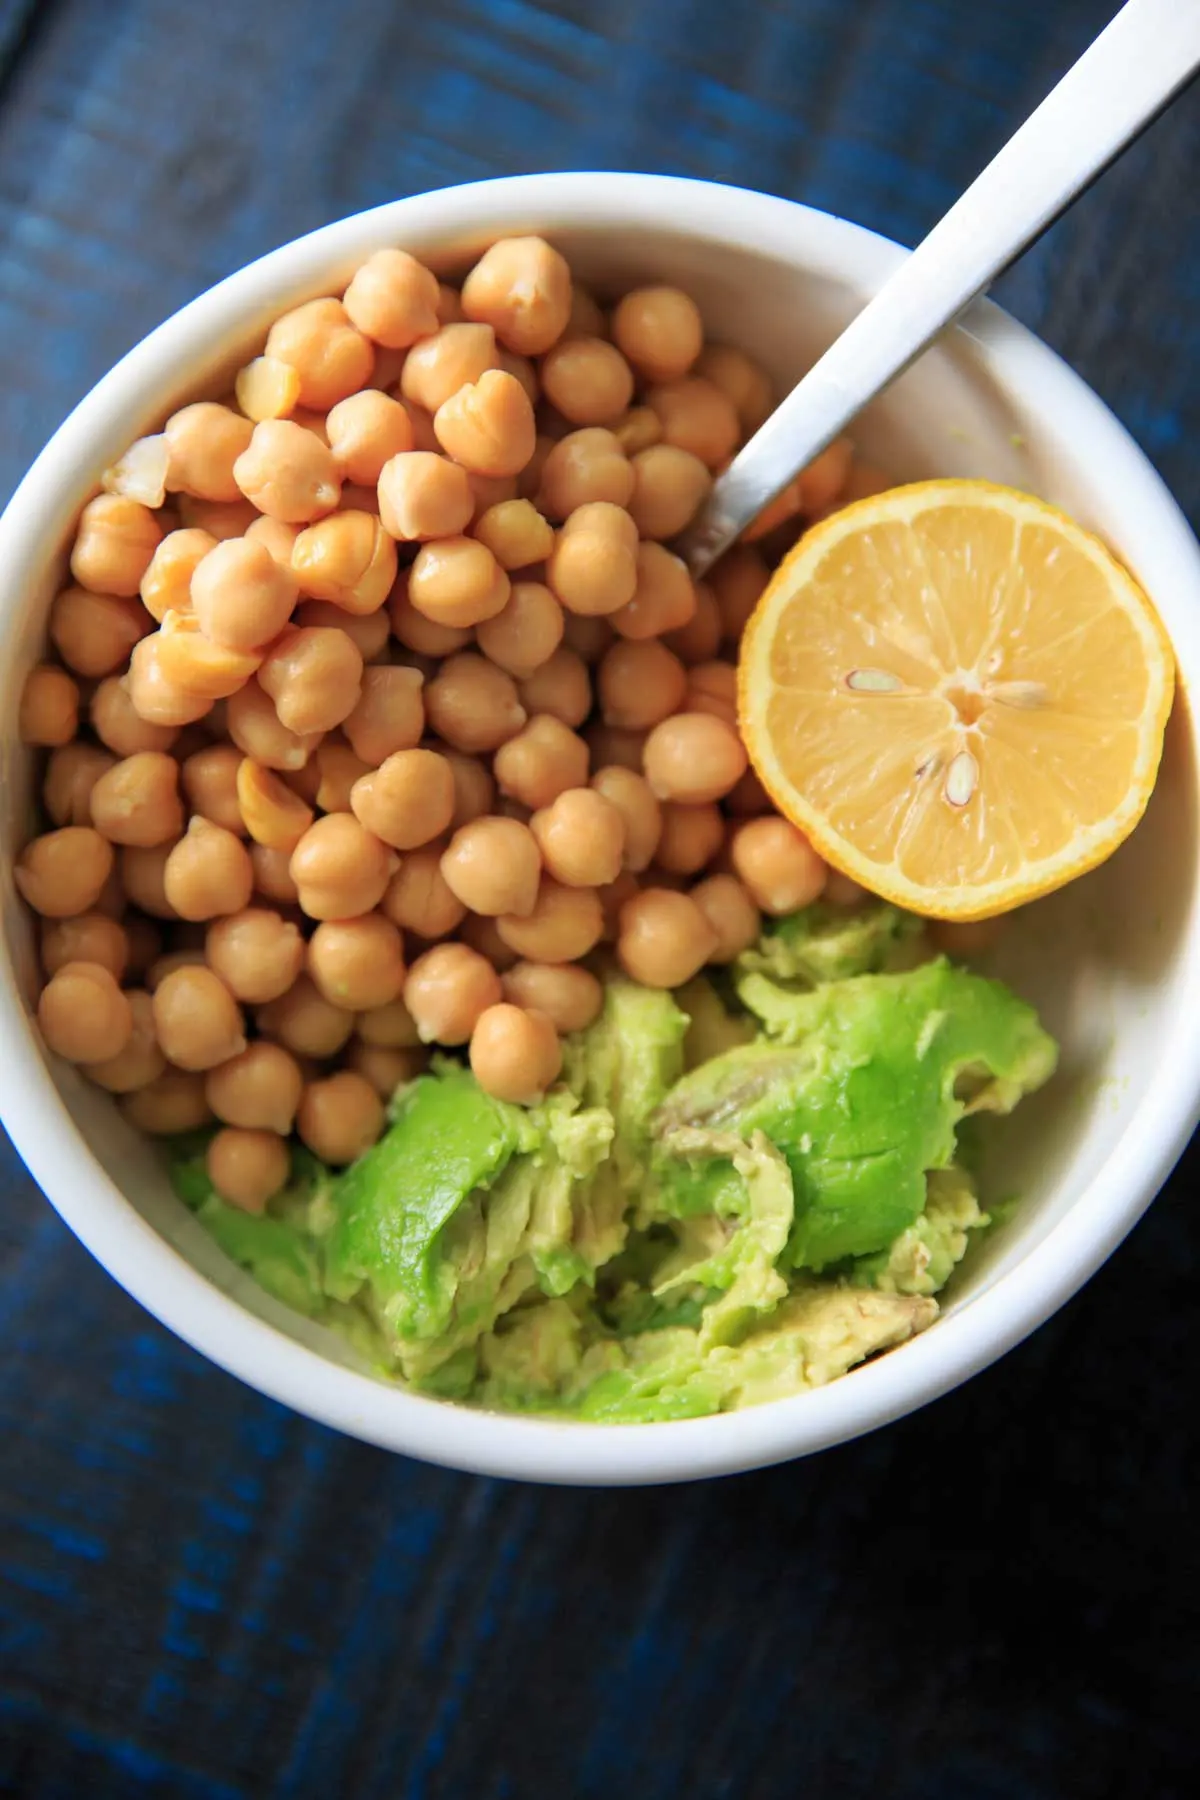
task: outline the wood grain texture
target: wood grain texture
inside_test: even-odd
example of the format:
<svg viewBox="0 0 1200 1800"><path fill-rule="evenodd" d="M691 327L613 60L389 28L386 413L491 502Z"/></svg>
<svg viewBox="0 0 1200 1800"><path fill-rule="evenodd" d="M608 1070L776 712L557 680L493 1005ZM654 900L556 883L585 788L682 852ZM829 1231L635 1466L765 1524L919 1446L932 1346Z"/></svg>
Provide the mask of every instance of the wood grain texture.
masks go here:
<svg viewBox="0 0 1200 1800"><path fill-rule="evenodd" d="M212 1369L138 1310L72 1240L8 1150L0 1172L0 1792L51 1800L505 1800L805 1796L807 1800L1181 1800L1197 1791L1198 1559L1189 1509L1195 1488L1196 1152L1112 1263L1048 1327L965 1390L870 1439L788 1468L702 1487L622 1494L557 1492L451 1475L368 1450L294 1417ZM300 231L388 197L502 172L606 165L728 179L809 201L911 242L923 233L1107 17L1115 0L1014 0L995 8L947 0L608 0L192 0L0 0L0 499L80 395L149 327L216 278ZM1006 279L1002 298L1074 363L1126 421L1200 523L1200 94L1189 95Z"/></svg>

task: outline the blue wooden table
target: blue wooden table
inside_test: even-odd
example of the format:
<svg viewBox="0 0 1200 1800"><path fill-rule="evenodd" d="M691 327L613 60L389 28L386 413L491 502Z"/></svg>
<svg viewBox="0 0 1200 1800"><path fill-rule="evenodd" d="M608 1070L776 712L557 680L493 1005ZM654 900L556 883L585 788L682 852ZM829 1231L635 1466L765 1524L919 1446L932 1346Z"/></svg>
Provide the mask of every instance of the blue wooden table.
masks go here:
<svg viewBox="0 0 1200 1800"><path fill-rule="evenodd" d="M365 1800L729 1796L731 1800L1044 1800L1193 1795L1197 1790L1196 1280L1195 1155L1107 1269L1049 1326L970 1387L873 1438L792 1467L702 1487L627 1493L550 1492L434 1471L351 1443L288 1414L209 1367L140 1312L70 1238L8 1150L0 1167L0 1791L48 1800ZM63 415L115 358L168 312L243 261L327 219L408 192L504 172L608 165L725 179L800 198L915 242L1104 21L1117 0L749 0L191 0L0 0L0 501ZM1186 97L1006 280L1002 298L1074 363L1125 419L1200 525L1200 92Z"/></svg>

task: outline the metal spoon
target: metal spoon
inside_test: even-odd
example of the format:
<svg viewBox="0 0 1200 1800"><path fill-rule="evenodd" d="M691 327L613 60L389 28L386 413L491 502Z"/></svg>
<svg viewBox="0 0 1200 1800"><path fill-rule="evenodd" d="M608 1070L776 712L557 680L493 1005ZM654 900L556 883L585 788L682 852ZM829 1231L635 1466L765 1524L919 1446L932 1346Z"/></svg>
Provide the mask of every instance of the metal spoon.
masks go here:
<svg viewBox="0 0 1200 1800"><path fill-rule="evenodd" d="M1200 0L1130 0L931 232L789 394L715 483L707 502L676 546L695 575L701 576L788 482L846 428L864 406L911 363L1104 169L1160 113L1200 69Z"/></svg>

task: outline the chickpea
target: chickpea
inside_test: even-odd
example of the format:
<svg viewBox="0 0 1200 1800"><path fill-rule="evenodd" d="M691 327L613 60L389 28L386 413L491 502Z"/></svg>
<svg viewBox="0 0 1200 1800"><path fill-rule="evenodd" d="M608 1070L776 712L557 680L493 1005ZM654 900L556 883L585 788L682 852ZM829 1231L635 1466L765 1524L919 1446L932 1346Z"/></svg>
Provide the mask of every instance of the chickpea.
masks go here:
<svg viewBox="0 0 1200 1800"><path fill-rule="evenodd" d="M91 791L91 814L93 826L112 843L148 847L178 838L184 827L184 810L177 791L179 770L174 758L161 752L140 752L117 763L98 779Z"/></svg>
<svg viewBox="0 0 1200 1800"><path fill-rule="evenodd" d="M549 435L539 426L533 454L523 470L517 478L517 490L519 497L529 499L537 503L544 465L557 440Z"/></svg>
<svg viewBox="0 0 1200 1800"><path fill-rule="evenodd" d="M408 599L408 573L403 571L392 595L388 607L391 629L397 639L411 654L436 658L448 656L470 644L472 637L470 628L451 627L434 621L416 610Z"/></svg>
<svg viewBox="0 0 1200 1800"><path fill-rule="evenodd" d="M115 856L112 847L95 829L69 826L36 837L23 848L13 873L16 885L25 902L43 917L58 919L70 918L94 909L112 870Z"/></svg>
<svg viewBox="0 0 1200 1800"><path fill-rule="evenodd" d="M363 670L361 698L344 721L343 729L356 757L372 769L396 752L413 749L420 741L424 729L423 678L418 670L397 666L377 666Z"/></svg>
<svg viewBox="0 0 1200 1800"><path fill-rule="evenodd" d="M462 652L448 658L425 692L426 712L431 728L456 749L472 754L496 750L520 733L527 717L511 677L483 657L471 652Z"/></svg>
<svg viewBox="0 0 1200 1800"><path fill-rule="evenodd" d="M623 852L624 867L634 872L641 872L653 861L662 832L663 810L659 801L642 775L622 766L609 765L599 768L592 778L590 787L621 815L625 828Z"/></svg>
<svg viewBox="0 0 1200 1800"><path fill-rule="evenodd" d="M697 664L689 670L685 707L688 712L710 714L736 729L737 719L737 671L733 664L720 660Z"/></svg>
<svg viewBox="0 0 1200 1800"><path fill-rule="evenodd" d="M423 407L405 399L397 392L394 396L405 411L408 418L412 435L412 449L419 452L428 452L440 455L440 448L433 426L433 415Z"/></svg>
<svg viewBox="0 0 1200 1800"><path fill-rule="evenodd" d="M352 1013L328 1001L321 995L308 975L302 973L283 995L258 1008L255 1018L259 1031L265 1038L276 1041L298 1056L322 1059L334 1056L342 1049L354 1031L355 1019Z"/></svg>
<svg viewBox="0 0 1200 1800"><path fill-rule="evenodd" d="M157 433L134 440L116 462L104 471L101 477L101 485L105 492L135 500L155 510L163 506L166 496L166 480L168 465L168 451L165 436Z"/></svg>
<svg viewBox="0 0 1200 1800"><path fill-rule="evenodd" d="M255 893L279 904L298 904L299 898L298 890L290 874L290 857L287 852L252 843L250 850L251 862L254 873Z"/></svg>
<svg viewBox="0 0 1200 1800"><path fill-rule="evenodd" d="M330 410L326 422L330 447L342 479L374 489L386 464L395 456L413 449L413 429L408 413L398 401L374 389L365 389L340 402Z"/></svg>
<svg viewBox="0 0 1200 1800"><path fill-rule="evenodd" d="M102 493L86 504L81 513L70 561L72 575L82 587L104 594L130 598L138 594L140 584L163 535L153 512L133 499Z"/></svg>
<svg viewBox="0 0 1200 1800"><path fill-rule="evenodd" d="M239 490L263 513L286 524L304 524L334 511L340 496L340 477L332 452L320 439L295 420L266 420L254 426L250 444L233 465Z"/></svg>
<svg viewBox="0 0 1200 1800"><path fill-rule="evenodd" d="M204 968L206 964L204 952L199 948L182 948L159 955L149 966L146 976L146 986L152 994L165 978L179 968Z"/></svg>
<svg viewBox="0 0 1200 1800"><path fill-rule="evenodd" d="M238 1001L259 1006L278 998L289 991L303 967L307 948L297 926L277 912L256 906L248 906L226 916L217 918L207 928L205 947L206 960Z"/></svg>
<svg viewBox="0 0 1200 1800"><path fill-rule="evenodd" d="M123 666L137 641L151 629L151 622L140 600L99 594L80 587L68 587L56 597L50 612L49 635L65 665L77 674L89 678L102 677Z"/></svg>
<svg viewBox="0 0 1200 1800"><path fill-rule="evenodd" d="M669 443L657 443L633 456L631 463L634 479L632 495L628 502L629 510L642 537L654 539L670 539L682 532L691 521L711 489L712 477L704 462L690 451Z"/></svg>
<svg viewBox="0 0 1200 1800"><path fill-rule="evenodd" d="M358 330L378 344L394 350L403 350L438 329L438 282L432 272L405 251L388 247L373 254L358 268L345 293L344 302L347 315Z"/></svg>
<svg viewBox="0 0 1200 1800"><path fill-rule="evenodd" d="M372 512L343 510L300 531L293 547L291 570L303 592L315 598L328 601L349 614L366 615L378 612L388 597L397 572L397 555L395 543Z"/></svg>
<svg viewBox="0 0 1200 1800"><path fill-rule="evenodd" d="M713 803L684 805L670 801L662 806L662 828L654 859L659 869L674 874L695 874L715 857L725 840L725 823L719 808Z"/></svg>
<svg viewBox="0 0 1200 1800"><path fill-rule="evenodd" d="M346 1065L369 1082L382 1101L387 1102L398 1089L417 1078L427 1066L427 1054L421 1049L393 1049L354 1040L346 1051Z"/></svg>
<svg viewBox="0 0 1200 1800"><path fill-rule="evenodd" d="M718 935L702 910L688 895L660 887L643 889L620 909L617 954L623 969L633 979L654 988L677 988L697 974L719 946Z"/></svg>
<svg viewBox="0 0 1200 1800"><path fill-rule="evenodd" d="M51 664L38 664L30 671L23 686L19 709L18 727L21 740L28 745L62 747L70 743L78 730L79 692L77 684L65 671Z"/></svg>
<svg viewBox="0 0 1200 1800"><path fill-rule="evenodd" d="M522 356L544 355L564 333L571 315L572 285L570 270L563 256L538 236L502 239L485 252L463 283L461 302L465 317L491 325L501 343Z"/></svg>
<svg viewBox="0 0 1200 1800"><path fill-rule="evenodd" d="M93 729L108 751L123 757L147 750L168 750L178 738L178 728L152 724L138 715L123 681L115 676L101 681L93 694L90 709L90 721ZM63 769L61 780L66 781L66 769L70 769L72 780L87 774L93 782L102 765L96 763L94 773L89 759L102 757L104 752L91 750L85 744L67 746L52 755L47 774L47 788L52 770ZM111 767L115 758L109 755L102 767ZM78 767L71 752L80 752ZM74 823L86 822L75 818Z"/></svg>
<svg viewBox="0 0 1200 1800"><path fill-rule="evenodd" d="M126 847L121 850L120 876L128 902L156 918L173 919L178 916L165 894L164 876L167 859L174 845L168 843L148 848Z"/></svg>
<svg viewBox="0 0 1200 1800"><path fill-rule="evenodd" d="M633 371L619 348L601 338L580 337L562 341L546 356L541 366L542 387L547 398L570 423L581 426L609 425L620 419L628 408L633 397L634 381Z"/></svg>
<svg viewBox="0 0 1200 1800"><path fill-rule="evenodd" d="M273 357L264 355L256 358L239 370L235 380L235 395L238 406L247 419L255 423L266 420L288 417L299 403L300 381L298 373L291 365Z"/></svg>
<svg viewBox="0 0 1200 1800"><path fill-rule="evenodd" d="M696 364L696 373L721 390L734 407L743 433L748 436L757 431L770 413L775 402L770 378L751 358L735 347L713 343L703 349Z"/></svg>
<svg viewBox="0 0 1200 1800"><path fill-rule="evenodd" d="M262 659L262 652L239 650L213 640L206 635L194 613L179 614L168 613L156 636L156 661L163 681L180 694L211 703L238 691L255 673Z"/></svg>
<svg viewBox="0 0 1200 1800"><path fill-rule="evenodd" d="M596 664L615 639L615 634L606 618L599 616L589 617L577 614L563 614L564 628L563 641L566 648L573 652L577 659L588 666Z"/></svg>
<svg viewBox="0 0 1200 1800"><path fill-rule="evenodd" d="M270 1200L286 1185L290 1167L289 1150L275 1131L225 1126L211 1139L206 1152L206 1169L215 1191L228 1204L251 1214L262 1214Z"/></svg>
<svg viewBox="0 0 1200 1800"><path fill-rule="evenodd" d="M238 772L243 759L242 753L230 743L209 744L184 760L180 770L181 784L191 811L238 835L244 835L246 830L238 798Z"/></svg>
<svg viewBox="0 0 1200 1800"><path fill-rule="evenodd" d="M437 1042L451 1046L467 1043L481 1013L501 999L500 978L491 964L475 951L460 943L436 944L413 962L405 983L403 998L422 1043Z"/></svg>
<svg viewBox="0 0 1200 1800"><path fill-rule="evenodd" d="M90 793L99 777L115 765L115 759L107 751L79 741L75 741L55 749L49 757L41 795L46 813L55 826L90 824Z"/></svg>
<svg viewBox="0 0 1200 1800"><path fill-rule="evenodd" d="M287 623L300 590L293 572L279 563L264 543L248 538L233 538L217 544L197 565L191 581L191 604L200 627L212 641L250 652L273 640Z"/></svg>
<svg viewBox="0 0 1200 1800"><path fill-rule="evenodd" d="M302 769L322 735L319 730L294 731L288 728L280 719L273 702L256 680L228 698L226 721L229 735L235 745L248 756L270 768L287 772Z"/></svg>
<svg viewBox="0 0 1200 1800"><path fill-rule="evenodd" d="M502 611L492 619L481 623L477 629L478 646L492 662L518 679L528 679L554 655L562 638L564 614L556 598L544 584L534 581L517 581L512 584L509 599Z"/></svg>
<svg viewBox="0 0 1200 1800"><path fill-rule="evenodd" d="M622 507L628 506L635 489L634 469L613 432L600 428L588 428L569 433L550 448L542 468L539 504L551 519L563 520L583 505L605 502Z"/></svg>
<svg viewBox="0 0 1200 1800"><path fill-rule="evenodd" d="M663 722L651 731L644 751L644 770L649 783L661 799L677 800L687 804L701 804L722 798L738 781L747 768L747 755L735 728L709 713L684 711Z"/></svg>
<svg viewBox="0 0 1200 1800"><path fill-rule="evenodd" d="M328 628L290 628L285 631L272 645L259 670L258 684L273 699L278 719L286 729L302 736L329 730L342 723L359 703L364 665L357 647L344 631Z"/></svg>
<svg viewBox="0 0 1200 1800"><path fill-rule="evenodd" d="M684 376L699 356L703 342L703 324L697 305L681 290L667 286L648 286L631 291L619 302L612 316L613 337L640 376L649 381L662 382Z"/></svg>
<svg viewBox="0 0 1200 1800"><path fill-rule="evenodd" d="M373 772L371 765L358 756L347 744L333 733L321 740L313 758L302 769L291 773L284 779L304 801L327 813L350 811L353 784L364 775Z"/></svg>
<svg viewBox="0 0 1200 1800"><path fill-rule="evenodd" d="M713 566L708 578L716 599L722 622L724 638L732 644L738 641L768 582L769 572L760 554L750 546L736 545Z"/></svg>
<svg viewBox="0 0 1200 1800"><path fill-rule="evenodd" d="M180 967L167 974L159 983L153 995L153 1016L156 1035L163 1053L176 1067L194 1072L207 1070L240 1053L246 1046L241 1012L231 994L215 973L205 967Z"/></svg>
<svg viewBox="0 0 1200 1800"><path fill-rule="evenodd" d="M305 1086L297 1116L297 1132L309 1149L324 1162L335 1165L349 1164L366 1152L377 1140L385 1124L384 1106L374 1088L366 1078L351 1070L343 1070Z"/></svg>
<svg viewBox="0 0 1200 1800"><path fill-rule="evenodd" d="M441 404L434 415L434 428L440 444L449 456L469 471L489 477L511 477L522 471L533 452L536 434L532 404L519 381L505 370L487 369L476 382L465 384Z"/></svg>
<svg viewBox="0 0 1200 1800"><path fill-rule="evenodd" d="M236 788L241 834L248 835L257 843L290 855L313 822L313 809L277 775L250 757L240 759L236 777Z"/></svg>
<svg viewBox="0 0 1200 1800"><path fill-rule="evenodd" d="M632 641L658 637L687 625L694 616L697 605L695 588L685 562L656 542L643 542L638 545L636 555L636 586L631 600L613 615L611 623L618 634Z"/></svg>
<svg viewBox="0 0 1200 1800"><path fill-rule="evenodd" d="M306 600L297 607L292 622L299 628L335 628L344 630L358 649L365 664L377 661L386 650L389 636L389 620L385 607L364 615L352 614L326 601Z"/></svg>
<svg viewBox="0 0 1200 1800"><path fill-rule="evenodd" d="M496 780L504 794L535 810L550 806L563 792L586 784L588 768L588 752L586 744L558 719L549 714L538 714L515 736L496 753L493 766Z"/></svg>
<svg viewBox="0 0 1200 1800"><path fill-rule="evenodd" d="M205 1097L203 1077L168 1067L163 1073L142 1088L123 1096L121 1110L128 1123L140 1132L156 1136L175 1136L204 1126L212 1118Z"/></svg>
<svg viewBox="0 0 1200 1800"><path fill-rule="evenodd" d="M488 548L504 570L510 571L531 566L544 560L553 547L554 533L548 522L528 499L509 499L486 509L475 521L472 534Z"/></svg>
<svg viewBox="0 0 1200 1800"><path fill-rule="evenodd" d="M545 875L540 884L536 905L527 916L503 915L497 919L496 928L503 941L521 958L536 958L556 962L572 962L586 955L601 939L604 927L603 909L595 890L564 885Z"/></svg>
<svg viewBox="0 0 1200 1800"><path fill-rule="evenodd" d="M588 615L613 614L633 600L638 584L637 531L628 513L608 502L592 502L576 509L566 520L546 565L548 583L567 610Z"/></svg>
<svg viewBox="0 0 1200 1800"><path fill-rule="evenodd" d="M612 429L626 456L631 458L661 441L661 422L650 407L642 405L633 407L614 423Z"/></svg>
<svg viewBox="0 0 1200 1800"><path fill-rule="evenodd" d="M119 923L99 912L89 913L43 925L40 940L41 963L47 976L52 977L66 964L79 962L98 965L108 970L119 984L123 978L129 954L129 944L125 931Z"/></svg>
<svg viewBox="0 0 1200 1800"><path fill-rule="evenodd" d="M37 1013L39 1027L50 1050L67 1061L84 1064L106 1061L120 1054L131 1038L133 1026L132 1009L111 971L101 964L76 961L66 963L50 978L39 999Z"/></svg>
<svg viewBox="0 0 1200 1800"><path fill-rule="evenodd" d="M169 418L164 432L168 461L166 485L170 491L184 492L203 501L234 502L241 496L233 474L234 462L248 448L254 427L251 421L221 404L201 402L183 407Z"/></svg>
<svg viewBox="0 0 1200 1800"><path fill-rule="evenodd" d="M431 841L451 825L455 807L455 787L453 771L445 757L427 749L413 748L397 751L356 779L350 792L349 805L356 818L369 831L395 849L410 851Z"/></svg>
<svg viewBox="0 0 1200 1800"><path fill-rule="evenodd" d="M307 963L309 975L325 999L356 1012L400 997L405 975L402 934L384 914L376 912L356 918L321 922L308 944Z"/></svg>
<svg viewBox="0 0 1200 1800"><path fill-rule="evenodd" d="M168 611L185 612L192 606L190 587L193 574L200 564L217 545L218 539L206 530L192 528L172 531L162 538L141 580L140 593L143 605L152 618L161 623Z"/></svg>
<svg viewBox="0 0 1200 1800"><path fill-rule="evenodd" d="M231 538L244 536L260 516L255 506L247 498L226 502L203 501L181 493L176 498L176 510L180 526L184 529L202 531L216 541L225 541Z"/></svg>
<svg viewBox="0 0 1200 1800"><path fill-rule="evenodd" d="M155 1034L151 994L135 989L122 996L129 1006L132 1023L131 1032L123 1047L111 1057L87 1064L88 1079L111 1093L122 1095L137 1092L162 1076L167 1066Z"/></svg>
<svg viewBox="0 0 1200 1800"><path fill-rule="evenodd" d="M465 385L477 382L485 372L498 367L495 335L490 325L475 323L449 323L414 345L406 358L401 378L401 395L434 416L443 403Z"/></svg>
<svg viewBox="0 0 1200 1800"><path fill-rule="evenodd" d="M491 811L496 791L496 784L487 768L475 758L452 749L439 747L450 767L454 785L454 808L450 821L450 828L454 829Z"/></svg>
<svg viewBox="0 0 1200 1800"><path fill-rule="evenodd" d="M256 514L254 521L247 528L243 536L245 542L264 546L274 559L290 574L292 550L300 529L298 525Z"/></svg>
<svg viewBox="0 0 1200 1800"><path fill-rule="evenodd" d="M496 920L482 915L468 914L461 925L458 934L463 943L485 958L498 973L502 973L513 966L517 960L516 953L510 949L498 933Z"/></svg>
<svg viewBox="0 0 1200 1800"><path fill-rule="evenodd" d="M472 1070L484 1090L500 1100L516 1104L535 1104L562 1072L562 1050L554 1024L545 1014L502 1001L486 1009L480 1016L471 1037L469 1057Z"/></svg>
<svg viewBox="0 0 1200 1800"><path fill-rule="evenodd" d="M357 1034L362 1043L373 1048L412 1049L419 1047L420 1041L415 1023L401 999L394 999L388 1003L363 1010L358 1020Z"/></svg>
<svg viewBox="0 0 1200 1800"><path fill-rule="evenodd" d="M717 937L717 945L707 960L718 965L731 963L757 940L761 926L759 909L746 887L732 874L715 874L697 884L691 891L691 898L703 913Z"/></svg>
<svg viewBox="0 0 1200 1800"><path fill-rule="evenodd" d="M687 684L686 672L677 657L654 639L641 642L618 641L606 652L597 672L597 691L604 720L608 724L631 730L643 730L655 725L682 706Z"/></svg>
<svg viewBox="0 0 1200 1800"><path fill-rule="evenodd" d="M192 818L185 834L172 846L163 871L163 891L170 906L183 919L200 921L240 911L247 906L253 889L254 874L248 851L239 837L197 814Z"/></svg>
<svg viewBox="0 0 1200 1800"><path fill-rule="evenodd" d="M118 922L123 921L129 903L120 869L115 862L94 904L94 910Z"/></svg>
<svg viewBox="0 0 1200 1800"><path fill-rule="evenodd" d="M453 538L465 531L475 509L475 501L466 470L439 453L416 449L394 455L385 464L378 479L378 497L382 526L394 538L408 543Z"/></svg>
<svg viewBox="0 0 1200 1800"><path fill-rule="evenodd" d="M161 629L138 641L130 658L128 674L122 679L134 712L149 725L175 727L191 723L207 715L213 703L212 696L187 691L169 678L163 659L163 633Z"/></svg>
<svg viewBox="0 0 1200 1800"><path fill-rule="evenodd" d="M722 468L736 449L741 435L739 420L733 404L719 388L701 377L693 376L651 388L646 401L660 418L664 443L689 452L712 471Z"/></svg>
<svg viewBox="0 0 1200 1800"><path fill-rule="evenodd" d="M417 850L402 859L401 866L390 882L382 902L383 913L397 926L428 942L444 938L457 929L465 917L466 909L447 884L440 868L442 846L440 842Z"/></svg>
<svg viewBox="0 0 1200 1800"><path fill-rule="evenodd" d="M334 813L318 819L305 834L291 856L290 869L304 911L313 919L349 919L374 910L382 899L393 871L394 859L382 841L365 829L351 813Z"/></svg>
<svg viewBox="0 0 1200 1800"><path fill-rule="evenodd" d="M791 823L777 816L750 819L738 827L731 837L730 852L733 868L759 907L771 916L781 916L809 905L822 895L828 868L806 839Z"/></svg>
<svg viewBox="0 0 1200 1800"><path fill-rule="evenodd" d="M526 825L508 817L480 818L458 829L440 860L440 870L449 889L466 908L480 915L528 914L536 903L542 859L533 835Z"/></svg>
<svg viewBox="0 0 1200 1800"><path fill-rule="evenodd" d="M688 667L709 662L717 658L722 638L722 622L715 597L707 582L694 582L695 610L691 619L684 625L666 634L663 640L671 651Z"/></svg>
<svg viewBox="0 0 1200 1800"><path fill-rule="evenodd" d="M595 788L579 787L560 794L549 806L534 813L530 825L548 874L564 885L577 888L595 888L613 881L621 870L627 829L623 812Z"/></svg>
<svg viewBox="0 0 1200 1800"><path fill-rule="evenodd" d="M822 515L833 507L842 490L849 472L853 453L850 440L843 438L834 441L803 470L764 508L742 534L742 542L751 542L763 537L780 525L800 514L810 518Z"/></svg>
<svg viewBox="0 0 1200 1800"><path fill-rule="evenodd" d="M368 384L373 371L374 353L371 343L353 324L346 308L340 300L325 298L309 301L280 316L271 327L266 340L265 355L294 366L300 379L299 402L302 407L324 412Z"/></svg>
<svg viewBox="0 0 1200 1800"><path fill-rule="evenodd" d="M409 573L408 599L413 608L436 624L464 628L484 622L502 611L512 591L508 577L486 545L461 535L423 544Z"/></svg>
<svg viewBox="0 0 1200 1800"><path fill-rule="evenodd" d="M596 1019L603 1007L603 989L599 980L587 970L575 964L556 964L521 960L502 976L504 998L515 1006L542 1014L550 1020L557 1032L564 1034L583 1030Z"/></svg>
<svg viewBox="0 0 1200 1800"><path fill-rule="evenodd" d="M548 714L569 727L579 726L585 720L592 709L592 688L588 670L579 654L562 646L518 685L522 704L530 715Z"/></svg>

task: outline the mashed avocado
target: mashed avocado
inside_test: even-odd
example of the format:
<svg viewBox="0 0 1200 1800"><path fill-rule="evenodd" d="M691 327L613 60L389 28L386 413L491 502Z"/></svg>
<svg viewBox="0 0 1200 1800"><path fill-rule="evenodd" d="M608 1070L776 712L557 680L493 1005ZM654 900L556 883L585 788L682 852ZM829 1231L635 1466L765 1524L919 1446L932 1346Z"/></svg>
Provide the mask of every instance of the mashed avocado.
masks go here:
<svg viewBox="0 0 1200 1800"><path fill-rule="evenodd" d="M880 903L850 914L816 906L773 924L732 969L668 995L609 974L601 1018L567 1043L562 1081L541 1106L523 1110L488 1098L462 1063L446 1057L397 1094L383 1139L347 1171L335 1174L297 1150L290 1185L259 1218L224 1205L206 1179L202 1138L179 1143L172 1164L176 1188L228 1255L280 1301L345 1333L370 1362L421 1390L489 1407L621 1423L682 1418L749 1405L818 1386L925 1328L938 1314L935 1298L988 1218L958 1157L958 1125L971 1112L1006 1112L1053 1073L1057 1051L1030 1008L1001 985L928 955L920 922Z"/></svg>

